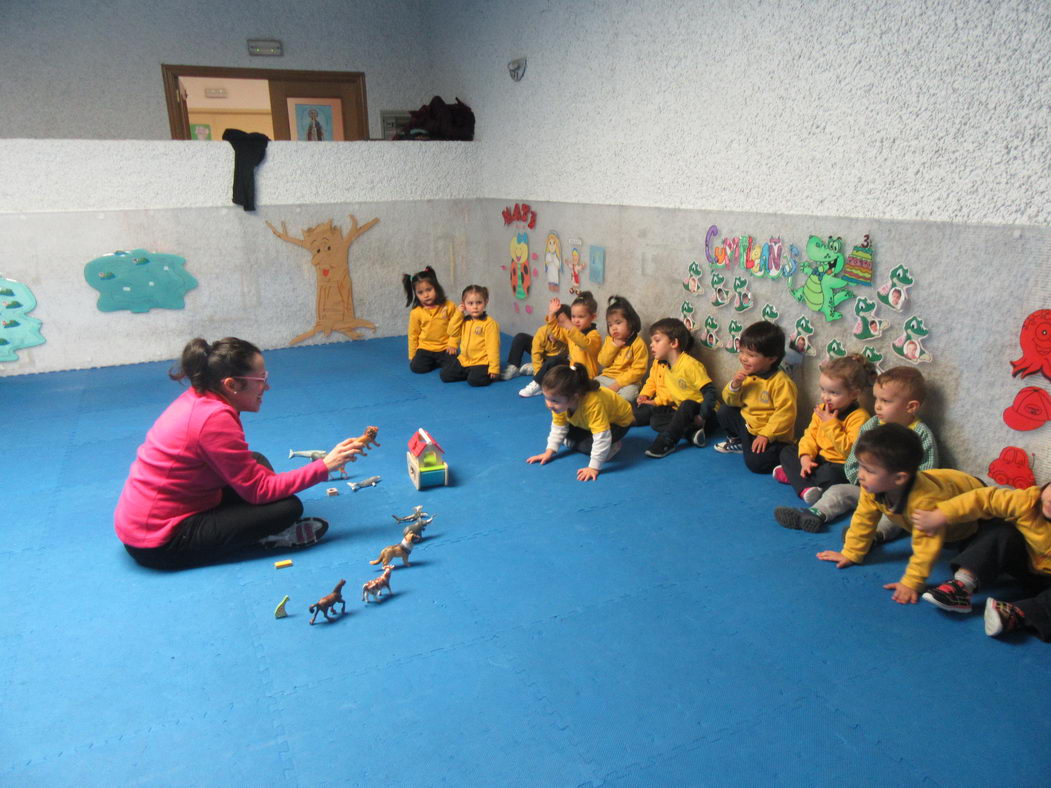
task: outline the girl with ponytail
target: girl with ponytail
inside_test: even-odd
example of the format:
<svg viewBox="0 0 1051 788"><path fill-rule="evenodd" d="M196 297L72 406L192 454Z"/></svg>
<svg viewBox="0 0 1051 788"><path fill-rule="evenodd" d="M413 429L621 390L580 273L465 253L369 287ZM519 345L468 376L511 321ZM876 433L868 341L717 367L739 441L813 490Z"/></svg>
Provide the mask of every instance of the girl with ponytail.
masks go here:
<svg viewBox="0 0 1051 788"><path fill-rule="evenodd" d="M463 315L452 301L447 298L432 268L428 267L411 276L404 273L402 281L406 296L406 306L411 307L408 330L408 353L411 371L421 374L444 368L457 356Z"/></svg>

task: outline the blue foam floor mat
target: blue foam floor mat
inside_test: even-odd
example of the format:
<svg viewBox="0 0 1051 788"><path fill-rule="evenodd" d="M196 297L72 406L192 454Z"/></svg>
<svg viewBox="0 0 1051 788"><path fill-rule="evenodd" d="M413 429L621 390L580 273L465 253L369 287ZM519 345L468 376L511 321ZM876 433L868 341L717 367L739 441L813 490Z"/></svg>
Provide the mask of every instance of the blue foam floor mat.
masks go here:
<svg viewBox="0 0 1051 788"><path fill-rule="evenodd" d="M401 338L267 352L273 385L259 414L244 414L248 442L282 470L294 467L287 450L322 448L377 423L381 446L348 468L352 479L381 474L381 484L355 492L339 481L302 492L306 512L330 520L330 532L316 548L172 573L143 570L127 556L112 531L112 509L143 433L180 389L165 378L167 363L0 379L6 446L0 555L0 653L3 659L0 785L49 785L623 785L851 784L856 785L1042 785L1046 782L1051 693L1044 678L1051 648L1032 637L986 638L979 615L949 615L926 604L898 607L881 585L899 578L909 545L898 542L874 553L869 564L840 571L815 559L817 550L838 546L840 526L817 536L780 529L769 514L775 505L792 505L792 490L746 472L739 458L688 447L658 462L642 456L654 433L632 429L620 454L594 484L574 480L584 455L563 455L542 468L523 461L543 449L550 419L541 399L519 399L521 379L479 390L408 372ZM437 516L406 567L393 571L391 597L379 605L360 603L360 585L378 573L368 562L401 537L390 514L405 514L418 503ZM416 492L406 473L405 444L419 425L429 429L447 453L453 484ZM310 627L308 607L344 577L347 616ZM273 607L287 594L289 618L274 619ZM287 570L272 566L282 556L295 561ZM949 571L943 559L931 579Z"/></svg>

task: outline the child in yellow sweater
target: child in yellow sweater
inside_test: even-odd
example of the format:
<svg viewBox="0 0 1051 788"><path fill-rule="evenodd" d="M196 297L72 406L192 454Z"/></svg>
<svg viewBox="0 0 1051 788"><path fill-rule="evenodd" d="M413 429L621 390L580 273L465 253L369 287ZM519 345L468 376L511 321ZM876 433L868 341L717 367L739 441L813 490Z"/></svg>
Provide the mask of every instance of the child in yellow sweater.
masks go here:
<svg viewBox="0 0 1051 788"><path fill-rule="evenodd" d="M598 363L603 371L596 378L599 383L632 403L637 399L649 363L649 355L645 341L639 336L641 321L636 311L626 298L615 295L609 298L606 315L608 335L598 354Z"/></svg>
<svg viewBox="0 0 1051 788"><path fill-rule="evenodd" d="M551 325L546 319L533 336L522 331L513 337L504 370L501 375L503 380L508 380L520 375L537 376L536 380L541 380L544 372L556 365L568 363L568 348L563 341L551 335ZM559 310L568 319L571 315L569 304L563 304ZM530 360L524 364L522 360L527 350L530 354Z"/></svg>
<svg viewBox="0 0 1051 788"><path fill-rule="evenodd" d="M590 378L598 374L598 355L602 340L595 324L598 306L596 301L590 291L582 291L571 304L569 318L563 313L560 298L552 298L549 304L547 319L550 336L566 344L568 348L570 364L584 366ZM533 380L518 393L523 397L538 396L541 392L541 384L549 368L538 370Z"/></svg>
<svg viewBox="0 0 1051 788"><path fill-rule="evenodd" d="M408 353L411 370L416 373L426 373L445 366L455 358L459 341L463 314L452 301L447 298L432 268L428 267L412 276L405 274L402 279L406 295L406 306L411 307L408 330Z"/></svg>
<svg viewBox="0 0 1051 788"><path fill-rule="evenodd" d="M871 363L858 353L845 357L827 360L820 365L820 400L798 446L785 446L780 454L781 463L773 471L773 478L782 484L791 484L799 496L809 505L814 504L828 488L835 484L844 484L848 481L844 466L861 428L871 416L859 403L860 394L871 386L875 371Z"/></svg>
<svg viewBox="0 0 1051 788"><path fill-rule="evenodd" d="M460 355L441 369L440 375L442 382L453 382L465 380L472 386L487 386L500 375L500 339L498 323L487 315L488 289L478 285L470 285L462 291L463 324L460 334Z"/></svg>

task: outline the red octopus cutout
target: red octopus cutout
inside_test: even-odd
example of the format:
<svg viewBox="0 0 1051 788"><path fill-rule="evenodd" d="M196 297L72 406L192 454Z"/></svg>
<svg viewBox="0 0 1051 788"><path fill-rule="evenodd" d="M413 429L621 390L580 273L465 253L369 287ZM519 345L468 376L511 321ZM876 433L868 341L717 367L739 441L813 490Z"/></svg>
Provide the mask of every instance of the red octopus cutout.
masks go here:
<svg viewBox="0 0 1051 788"><path fill-rule="evenodd" d="M1009 446L1003 449L997 459L991 462L988 468L990 477L999 484L1011 486L1020 489L1026 489L1035 485L1035 477L1029 463L1029 456L1022 448Z"/></svg>
<svg viewBox="0 0 1051 788"><path fill-rule="evenodd" d="M1030 314L1023 323L1019 339L1023 354L1021 358L1011 362L1013 370L1011 375L1024 377L1040 372L1051 381L1051 309L1041 309Z"/></svg>

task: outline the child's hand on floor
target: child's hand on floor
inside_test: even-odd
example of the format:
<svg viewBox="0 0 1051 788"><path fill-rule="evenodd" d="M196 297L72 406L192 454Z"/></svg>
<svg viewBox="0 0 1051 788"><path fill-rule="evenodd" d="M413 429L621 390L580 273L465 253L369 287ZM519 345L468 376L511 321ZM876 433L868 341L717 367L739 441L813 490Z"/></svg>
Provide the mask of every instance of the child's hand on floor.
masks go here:
<svg viewBox="0 0 1051 788"><path fill-rule="evenodd" d="M854 565L854 562L847 558L840 552L832 550L826 550L816 554L818 559L823 561L836 562L837 568L842 569Z"/></svg>
<svg viewBox="0 0 1051 788"><path fill-rule="evenodd" d="M580 481L590 481L597 480L599 474L599 470L589 467L578 469L577 474L577 479Z"/></svg>
<svg viewBox="0 0 1051 788"><path fill-rule="evenodd" d="M932 536L940 532L948 523L947 517L938 509L932 510L918 510L913 512L912 521L914 526L923 533Z"/></svg>
<svg viewBox="0 0 1051 788"><path fill-rule="evenodd" d="M770 440L765 436L756 436L753 441L751 449L753 453L760 453L766 450Z"/></svg>
<svg viewBox="0 0 1051 788"><path fill-rule="evenodd" d="M919 593L913 589L899 582L885 584L883 588L889 590L895 590L892 596L892 600L900 604L917 604L919 597Z"/></svg>
<svg viewBox="0 0 1051 788"><path fill-rule="evenodd" d="M801 476L807 478L818 465L817 461L809 455L800 455L801 472Z"/></svg>
<svg viewBox="0 0 1051 788"><path fill-rule="evenodd" d="M532 456L526 459L526 462L530 464L538 463L542 465L549 461L554 455L556 453L546 449L542 454Z"/></svg>

